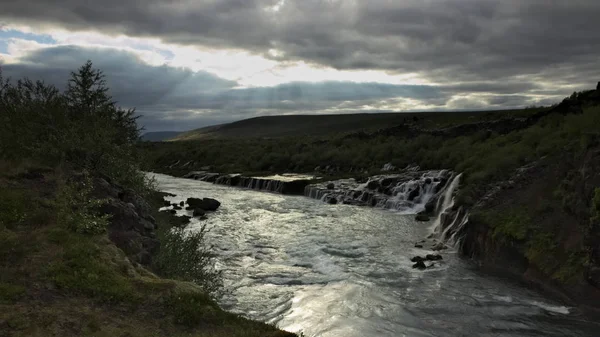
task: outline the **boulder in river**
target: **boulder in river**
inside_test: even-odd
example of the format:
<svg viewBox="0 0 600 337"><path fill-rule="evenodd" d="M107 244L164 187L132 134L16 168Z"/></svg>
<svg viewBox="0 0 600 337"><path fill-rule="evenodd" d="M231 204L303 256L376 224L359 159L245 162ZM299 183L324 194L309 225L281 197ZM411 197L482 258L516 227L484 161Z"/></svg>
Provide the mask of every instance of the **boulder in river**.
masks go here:
<svg viewBox="0 0 600 337"><path fill-rule="evenodd" d="M187 198L187 203L191 208L195 209L200 208L206 211L215 211L220 207L221 203L218 201L214 199L210 198L205 198L201 199L197 198Z"/></svg>
<svg viewBox="0 0 600 337"><path fill-rule="evenodd" d="M441 260L443 259L441 255L439 254L427 254L425 258L426 260L431 261L436 261Z"/></svg>
<svg viewBox="0 0 600 337"><path fill-rule="evenodd" d="M327 189L331 189L330 190L335 188L335 187L334 183L331 183L327 184Z"/></svg>
<svg viewBox="0 0 600 337"><path fill-rule="evenodd" d="M380 185L379 181L375 180L372 180L367 183L367 188L371 190L376 190Z"/></svg>
<svg viewBox="0 0 600 337"><path fill-rule="evenodd" d="M412 201L419 196L420 193L420 189L417 187L415 188L409 192L408 196L408 200L411 201Z"/></svg>
<svg viewBox="0 0 600 337"><path fill-rule="evenodd" d="M409 261L413 262L417 262L424 261L426 260L422 257L420 256L416 256L410 259L412 260Z"/></svg>
<svg viewBox="0 0 600 337"><path fill-rule="evenodd" d="M430 217L425 214L417 214L415 218L416 221L427 222L425 221L430 221Z"/></svg>
<svg viewBox="0 0 600 337"><path fill-rule="evenodd" d="M330 197L332 198L328 198L327 203L330 204L337 204L338 202L338 200L334 197Z"/></svg>
<svg viewBox="0 0 600 337"><path fill-rule="evenodd" d="M183 207L185 204L184 200L183 202L182 200L179 204L179 206Z"/></svg>
<svg viewBox="0 0 600 337"><path fill-rule="evenodd" d="M437 242L432 248L432 250L437 251L444 250L448 248L444 243L440 242Z"/></svg>
<svg viewBox="0 0 600 337"><path fill-rule="evenodd" d="M417 269L423 270L427 268L427 267L423 261L419 261L415 263L412 267L412 268Z"/></svg>
<svg viewBox="0 0 600 337"><path fill-rule="evenodd" d="M414 247L417 248L423 248L423 245L419 243L415 243Z"/></svg>

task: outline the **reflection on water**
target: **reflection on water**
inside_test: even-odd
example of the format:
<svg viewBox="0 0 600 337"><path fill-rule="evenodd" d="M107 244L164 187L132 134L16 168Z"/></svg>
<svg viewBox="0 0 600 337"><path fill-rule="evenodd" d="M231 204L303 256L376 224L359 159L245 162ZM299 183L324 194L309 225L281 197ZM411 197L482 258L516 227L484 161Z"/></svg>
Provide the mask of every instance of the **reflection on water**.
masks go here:
<svg viewBox="0 0 600 337"><path fill-rule="evenodd" d="M286 330L303 333L307 336L597 336L600 326L577 315L575 311L529 290L478 273L451 252L443 253L444 260L426 271L412 270L410 256L427 254L427 250L415 248L413 243L427 235L430 224L415 222L412 217L378 209L339 205L329 205L313 199L239 189L156 174L161 189L178 195L168 200L179 201L191 197L212 197L222 202L221 208L206 220L211 228L209 239L219 257L219 267L225 271L226 285L232 292L221 301L224 308L251 318L276 324ZM194 219L189 228L201 226Z"/></svg>

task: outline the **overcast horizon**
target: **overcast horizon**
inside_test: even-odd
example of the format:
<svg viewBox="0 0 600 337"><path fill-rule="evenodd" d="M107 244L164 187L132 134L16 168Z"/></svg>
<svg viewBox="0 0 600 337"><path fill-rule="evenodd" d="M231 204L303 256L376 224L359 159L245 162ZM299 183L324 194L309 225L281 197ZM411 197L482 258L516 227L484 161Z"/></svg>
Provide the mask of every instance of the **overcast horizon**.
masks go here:
<svg viewBox="0 0 600 337"><path fill-rule="evenodd" d="M508 109L557 103L574 91L595 88L600 76L600 1L588 0L557 1L553 0L422 0L397 1L375 0L238 0L169 2L156 0L88 2L82 5L81 1L4 0L0 12L0 66L5 77L40 79L64 89L69 74L88 60L105 73L113 97L122 107L136 107L146 131L181 131L258 116L289 114L333 114L381 112Z"/></svg>

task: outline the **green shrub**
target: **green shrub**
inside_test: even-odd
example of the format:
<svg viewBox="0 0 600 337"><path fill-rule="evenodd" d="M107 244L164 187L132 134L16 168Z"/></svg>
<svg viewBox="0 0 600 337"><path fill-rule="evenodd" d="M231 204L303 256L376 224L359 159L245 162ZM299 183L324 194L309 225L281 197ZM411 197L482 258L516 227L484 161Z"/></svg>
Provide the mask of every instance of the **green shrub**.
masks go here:
<svg viewBox="0 0 600 337"><path fill-rule="evenodd" d="M4 189L0 191L0 227L13 228L23 225L26 221L31 207L30 205L30 199L27 192L20 190Z"/></svg>
<svg viewBox="0 0 600 337"><path fill-rule="evenodd" d="M100 216L98 213L100 207L108 200L96 199L91 196L93 189L92 181L88 173L85 170L80 181L68 181L62 184L58 191L56 201L58 223L75 232L89 234L99 234L106 230L110 216L105 214Z"/></svg>
<svg viewBox="0 0 600 337"><path fill-rule="evenodd" d="M206 224L198 230L191 231L175 227L165 233L161 239L161 249L153 261L153 267L162 276L196 283L208 294L213 297L217 297L221 295L223 288L222 272L215 269L215 256L206 245L205 238L207 231Z"/></svg>
<svg viewBox="0 0 600 337"><path fill-rule="evenodd" d="M0 282L0 303L12 304L17 301L24 293L25 295L26 290L23 286L12 284Z"/></svg>
<svg viewBox="0 0 600 337"><path fill-rule="evenodd" d="M166 305L170 310L174 317L176 323L192 327L202 323L213 321L219 316L220 310L215 304L207 295L207 294L195 292L185 292L181 293L177 293L168 298Z"/></svg>

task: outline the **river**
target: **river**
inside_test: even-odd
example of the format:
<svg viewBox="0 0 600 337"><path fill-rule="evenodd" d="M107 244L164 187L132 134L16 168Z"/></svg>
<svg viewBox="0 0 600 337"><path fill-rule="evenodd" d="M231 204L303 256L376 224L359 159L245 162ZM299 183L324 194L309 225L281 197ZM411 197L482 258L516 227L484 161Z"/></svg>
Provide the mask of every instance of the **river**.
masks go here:
<svg viewBox="0 0 600 337"><path fill-rule="evenodd" d="M443 260L425 271L413 269L409 257L428 254L432 251L413 247L416 242L428 235L432 223L414 221L414 215L404 215L387 210L346 205L330 205L314 199L248 190L155 174L160 190L178 195L167 199L178 202L189 197L210 197L221 201L222 206L202 222L194 218L188 227L191 231L207 222L210 229L208 239L218 256L218 267L224 271L225 283L229 292L220 302L223 308L250 318L275 324L285 330L302 333L307 337L408 336L600 336L600 325L585 319L574 310L514 283L479 273L473 266L450 250L442 252Z"/></svg>

